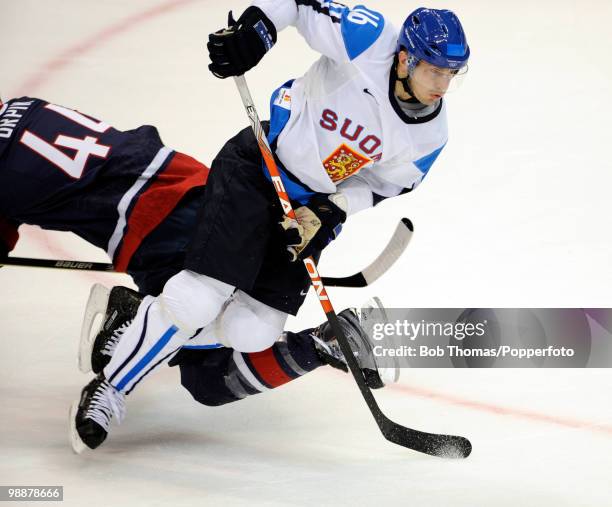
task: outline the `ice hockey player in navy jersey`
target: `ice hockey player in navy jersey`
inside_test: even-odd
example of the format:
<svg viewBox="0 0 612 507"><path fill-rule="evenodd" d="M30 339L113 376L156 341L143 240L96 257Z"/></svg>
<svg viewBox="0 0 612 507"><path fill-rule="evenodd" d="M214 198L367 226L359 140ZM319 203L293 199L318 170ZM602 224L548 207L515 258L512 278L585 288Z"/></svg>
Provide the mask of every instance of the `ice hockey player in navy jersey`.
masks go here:
<svg viewBox="0 0 612 507"><path fill-rule="evenodd" d="M239 352L254 353L269 348L279 336L288 315L297 313L309 283L300 259L313 254L316 259L327 244L334 239L347 217L387 199L411 191L421 182L447 142L446 92L465 74L470 52L461 23L451 11L419 8L410 14L398 32L381 14L361 5L352 9L336 2L313 0L256 0L229 28L209 35L210 69L219 79L242 74L257 64L276 42L278 32L293 24L309 45L323 56L302 77L282 84L272 95L270 123L264 126L301 225L297 228L283 218L273 187L267 178L253 134L247 128L228 141L212 163L207 182L201 219L182 271L169 280L158 298L148 297L141 302L131 323L121 333L107 365L83 390L71 416L74 431L83 446L96 447L105 439L113 415L122 415L125 395L158 365L169 361L180 348L196 336L203 347L208 337L200 330L213 329L209 337ZM277 224L280 220L284 226L279 234Z"/></svg>
<svg viewBox="0 0 612 507"><path fill-rule="evenodd" d="M184 261L190 236L183 232L182 222L195 223L209 169L191 157L164 146L156 129L151 126L143 126L133 130L121 131L80 112L38 99L24 97L0 103L0 259L15 247L19 224L29 224L52 230L70 231L107 252L117 271L129 272L143 293L159 294L166 280L179 271Z"/></svg>

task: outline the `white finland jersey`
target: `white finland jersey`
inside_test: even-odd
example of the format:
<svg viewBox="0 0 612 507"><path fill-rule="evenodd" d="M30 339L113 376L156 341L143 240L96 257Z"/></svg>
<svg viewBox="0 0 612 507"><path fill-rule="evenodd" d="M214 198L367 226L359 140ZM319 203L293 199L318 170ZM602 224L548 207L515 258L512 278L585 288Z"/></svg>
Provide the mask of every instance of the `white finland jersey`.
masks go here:
<svg viewBox="0 0 612 507"><path fill-rule="evenodd" d="M408 117L394 100L390 77L395 55L398 32L381 14L361 6L351 9L335 2L312 0L256 0L254 4L262 9L279 30L293 24L312 48L323 55L303 76L278 92L273 103L272 124L274 129L274 107L288 110L277 139L276 154L287 170L310 190L325 193L343 192L347 197L350 214L371 206L383 198L392 197L412 189L421 182L447 141L447 122L445 105L443 100L430 116L417 119Z"/></svg>

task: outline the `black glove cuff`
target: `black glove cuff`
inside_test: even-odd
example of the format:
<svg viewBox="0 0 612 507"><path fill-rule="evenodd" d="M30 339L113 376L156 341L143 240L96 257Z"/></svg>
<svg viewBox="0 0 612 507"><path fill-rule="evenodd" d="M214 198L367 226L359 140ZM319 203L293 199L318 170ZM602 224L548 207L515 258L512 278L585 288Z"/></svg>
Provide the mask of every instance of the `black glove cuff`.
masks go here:
<svg viewBox="0 0 612 507"><path fill-rule="evenodd" d="M277 31L275 25L267 16L262 9L256 6L250 6L245 10L237 21L238 28L252 28L257 34L262 44L265 52L269 51L277 41Z"/></svg>
<svg viewBox="0 0 612 507"><path fill-rule="evenodd" d="M329 198L329 194L319 193L315 193L310 199L307 206L313 210L322 221L325 224L329 224L333 227L346 221L347 215L345 211L338 206Z"/></svg>

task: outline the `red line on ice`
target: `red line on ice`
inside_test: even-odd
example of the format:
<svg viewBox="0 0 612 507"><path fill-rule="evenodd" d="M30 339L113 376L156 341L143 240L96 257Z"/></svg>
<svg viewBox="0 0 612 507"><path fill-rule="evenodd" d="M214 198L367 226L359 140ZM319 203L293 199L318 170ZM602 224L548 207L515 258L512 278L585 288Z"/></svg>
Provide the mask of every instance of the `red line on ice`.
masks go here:
<svg viewBox="0 0 612 507"><path fill-rule="evenodd" d="M72 64L75 59L96 48L106 43L110 40L135 28L139 25L157 17L164 15L178 8L199 0L170 0L148 9L134 14L103 29L69 47L43 65L41 69L25 80L11 96L19 96L23 94L30 94L51 78L55 74Z"/></svg>
<svg viewBox="0 0 612 507"><path fill-rule="evenodd" d="M517 409L504 407L488 403L470 400L447 394L426 389L419 387L413 387L400 384L389 386L393 390L400 391L423 398L427 398L462 407L498 415L509 416L544 423L554 424L560 426L578 429L584 429L612 436L612 426L594 422L584 421L534 412L522 409Z"/></svg>

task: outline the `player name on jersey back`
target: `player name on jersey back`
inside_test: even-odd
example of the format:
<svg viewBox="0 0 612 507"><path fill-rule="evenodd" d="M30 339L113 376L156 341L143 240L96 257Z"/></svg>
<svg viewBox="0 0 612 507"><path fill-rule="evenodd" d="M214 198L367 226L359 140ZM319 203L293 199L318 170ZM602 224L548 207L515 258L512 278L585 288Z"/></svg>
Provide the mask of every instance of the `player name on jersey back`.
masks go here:
<svg viewBox="0 0 612 507"><path fill-rule="evenodd" d="M16 101L3 104L0 108L0 139L8 139L11 137L19 122L27 112L31 105L35 103L34 99L29 101Z"/></svg>

